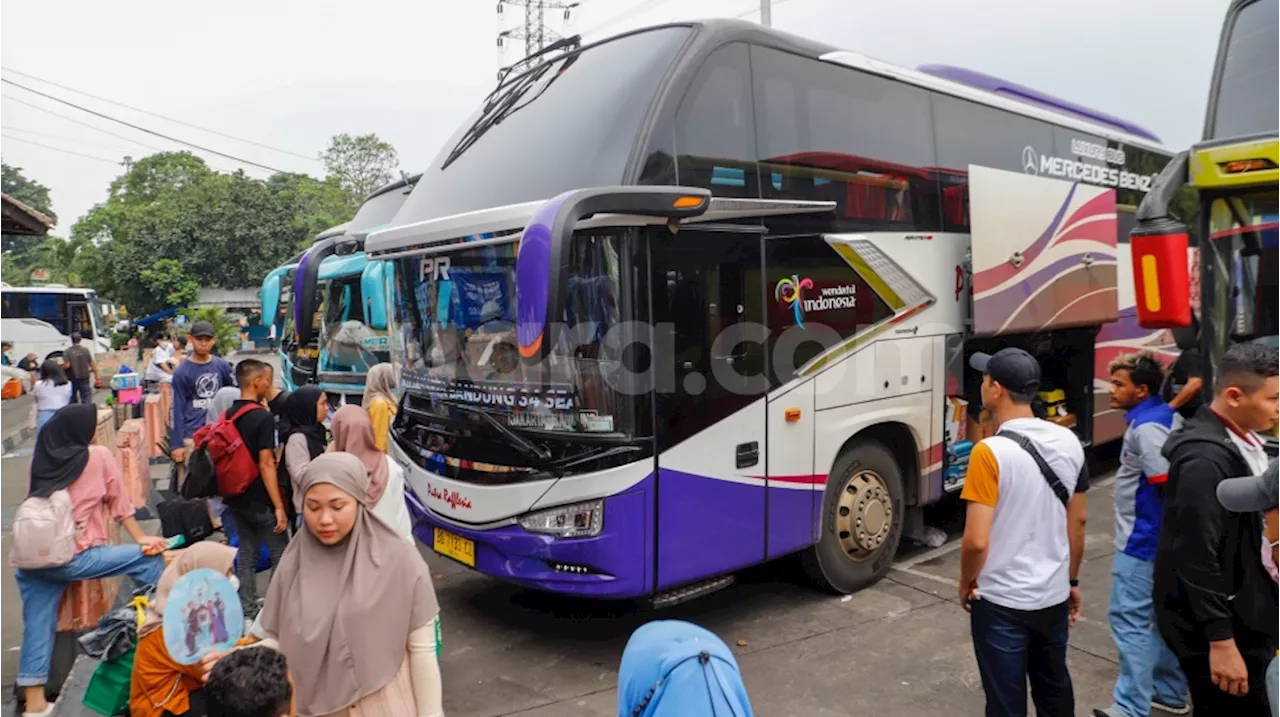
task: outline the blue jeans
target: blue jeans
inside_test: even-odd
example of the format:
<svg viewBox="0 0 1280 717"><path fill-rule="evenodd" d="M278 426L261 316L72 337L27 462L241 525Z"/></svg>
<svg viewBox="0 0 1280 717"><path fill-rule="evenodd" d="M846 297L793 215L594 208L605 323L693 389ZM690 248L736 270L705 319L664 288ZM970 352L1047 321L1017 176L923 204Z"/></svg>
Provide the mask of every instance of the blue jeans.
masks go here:
<svg viewBox="0 0 1280 717"><path fill-rule="evenodd" d="M57 623L58 607L68 584L73 581L127 575L140 585L155 586L165 569L163 555L144 556L138 545L119 545L89 548L79 553L66 565L38 570L16 570L15 576L21 594L23 614L23 637L18 675L16 681L17 686L37 686L47 683Z"/></svg>
<svg viewBox="0 0 1280 717"><path fill-rule="evenodd" d="M1153 562L1140 559L1121 552L1115 552L1112 570L1113 581L1108 613L1111 630L1119 655L1119 675L1113 693L1114 709L1129 717L1145 717L1150 713L1153 696L1169 706L1186 706L1188 699L1189 688L1176 657L1166 645L1156 626L1153 599Z"/></svg>
<svg viewBox="0 0 1280 717"><path fill-rule="evenodd" d="M996 605L985 600L978 599L971 602L971 630L976 658L986 698L985 717L1027 717L1027 680L1038 717L1074 717L1074 695L1066 660L1069 624L1067 603L1032 611L1017 610Z"/></svg>
<svg viewBox="0 0 1280 717"><path fill-rule="evenodd" d="M56 414L57 410L48 409L43 410L38 410L36 418L36 435L38 435L43 426Z"/></svg>

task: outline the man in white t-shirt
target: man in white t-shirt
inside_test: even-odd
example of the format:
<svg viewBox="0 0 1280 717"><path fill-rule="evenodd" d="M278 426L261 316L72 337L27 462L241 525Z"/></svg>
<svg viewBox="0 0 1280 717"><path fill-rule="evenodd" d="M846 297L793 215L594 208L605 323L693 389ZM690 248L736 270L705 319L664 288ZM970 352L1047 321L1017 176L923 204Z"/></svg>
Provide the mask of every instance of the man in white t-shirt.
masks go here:
<svg viewBox="0 0 1280 717"><path fill-rule="evenodd" d="M1077 580L1084 544L1086 475L1083 448L1077 436L1068 428L1034 417L1031 402L1040 384L1040 367L1034 358L1022 349L1006 348L992 355L977 353L970 358L970 366L983 373L982 406L992 412L1000 432L974 446L961 498L968 502L959 591L960 604L971 614L971 635L986 698L986 717L1027 715L1027 680L1039 717L1074 717L1074 696L1066 661L1068 630L1079 616L1081 597Z"/></svg>
<svg viewBox="0 0 1280 717"><path fill-rule="evenodd" d="M144 377L148 384L171 383L173 370L173 350L171 340L167 333L161 332L156 336L156 345L152 352Z"/></svg>

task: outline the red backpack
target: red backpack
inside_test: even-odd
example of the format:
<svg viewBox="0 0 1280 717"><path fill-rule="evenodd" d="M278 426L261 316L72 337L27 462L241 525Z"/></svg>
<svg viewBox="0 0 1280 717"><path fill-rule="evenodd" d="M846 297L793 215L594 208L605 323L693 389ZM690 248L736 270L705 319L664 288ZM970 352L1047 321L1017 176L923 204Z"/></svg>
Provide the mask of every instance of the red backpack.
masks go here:
<svg viewBox="0 0 1280 717"><path fill-rule="evenodd" d="M225 414L215 422L201 427L193 437L195 449L191 458L198 464L207 461L213 466L218 495L225 497L235 497L243 494L259 475L257 457L252 455L235 425L235 421L250 411L265 408L258 404L252 404L241 408L229 417ZM194 455L202 452L207 454L207 458Z"/></svg>

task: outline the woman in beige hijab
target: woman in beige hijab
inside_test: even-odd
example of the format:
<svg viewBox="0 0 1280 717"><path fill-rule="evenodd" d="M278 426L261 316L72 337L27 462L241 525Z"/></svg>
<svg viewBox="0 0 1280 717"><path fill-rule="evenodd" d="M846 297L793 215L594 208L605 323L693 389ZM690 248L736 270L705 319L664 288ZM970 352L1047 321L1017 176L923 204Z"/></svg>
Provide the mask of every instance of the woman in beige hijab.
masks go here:
<svg viewBox="0 0 1280 717"><path fill-rule="evenodd" d="M397 412L398 406L394 393L397 381L395 368L389 363L381 363L372 367L366 375L365 389L361 403L362 407L368 414L372 425L374 441L380 451L387 452L389 444L389 432L391 424Z"/></svg>
<svg viewBox="0 0 1280 717"><path fill-rule="evenodd" d="M369 477L369 487L367 502L373 513L410 543L414 544L411 519L408 512L405 496L403 469L375 446L372 426L369 417L361 407L348 405L337 410L333 415L331 424L335 450L351 454L360 459Z"/></svg>
<svg viewBox="0 0 1280 717"><path fill-rule="evenodd" d="M415 549L372 513L369 501L369 475L362 461L349 453L333 452L314 458L301 478L305 529L292 539L273 577L257 626L265 643L286 655L295 684L297 714L301 717L434 717L442 714L440 673L437 661L438 605L428 568Z"/></svg>

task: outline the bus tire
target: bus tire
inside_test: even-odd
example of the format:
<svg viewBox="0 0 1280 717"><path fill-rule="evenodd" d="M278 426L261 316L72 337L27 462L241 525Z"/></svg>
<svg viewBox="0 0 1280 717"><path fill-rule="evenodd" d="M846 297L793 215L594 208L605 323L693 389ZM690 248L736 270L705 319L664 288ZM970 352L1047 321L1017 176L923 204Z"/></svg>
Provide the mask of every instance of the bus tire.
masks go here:
<svg viewBox="0 0 1280 717"><path fill-rule="evenodd" d="M900 467L891 452L879 441L862 439L846 449L837 459L829 476L823 499L820 541L802 554L802 562L808 574L821 588L846 595L874 584L889 571L901 538L906 507Z"/></svg>

